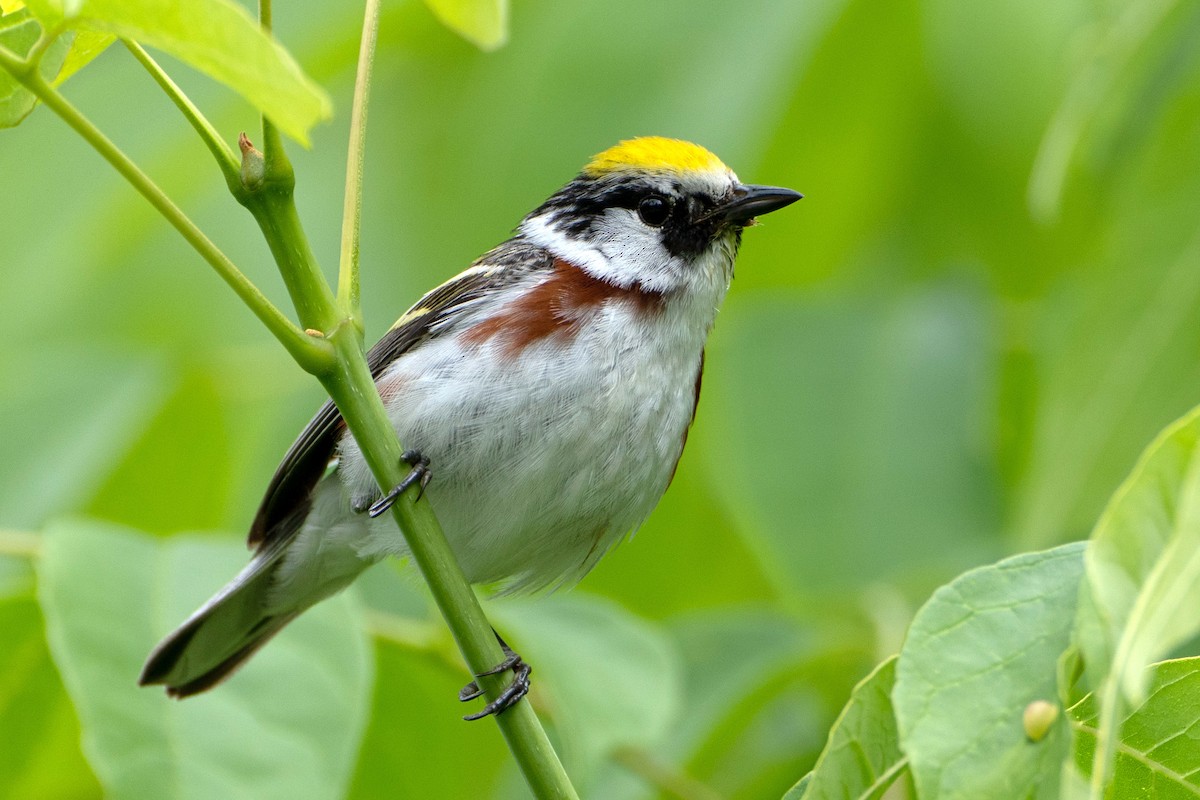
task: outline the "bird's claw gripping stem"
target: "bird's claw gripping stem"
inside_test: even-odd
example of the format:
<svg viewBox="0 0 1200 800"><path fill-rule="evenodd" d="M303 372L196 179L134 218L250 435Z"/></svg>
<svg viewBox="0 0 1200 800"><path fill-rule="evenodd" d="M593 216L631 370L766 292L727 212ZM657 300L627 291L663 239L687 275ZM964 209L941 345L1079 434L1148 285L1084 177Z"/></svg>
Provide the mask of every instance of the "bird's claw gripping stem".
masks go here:
<svg viewBox="0 0 1200 800"><path fill-rule="evenodd" d="M415 483L419 483L419 491L416 499L420 500L432 476L429 460L416 450L407 450L401 456L402 460L411 465L412 469L404 479L390 491L369 507L368 513L371 518L376 518L389 510L402 493Z"/></svg>
<svg viewBox="0 0 1200 800"><path fill-rule="evenodd" d="M527 694L530 688L530 677L532 669L522 658L501 640L501 645L506 658L502 662L484 672L478 673L476 677L498 674L510 669L514 672L513 680L494 700L487 704L483 710L474 714L464 716L464 720L473 721L494 714L498 715L514 705ZM483 692L477 681L471 681L459 693L459 700L465 702L481 696Z"/></svg>

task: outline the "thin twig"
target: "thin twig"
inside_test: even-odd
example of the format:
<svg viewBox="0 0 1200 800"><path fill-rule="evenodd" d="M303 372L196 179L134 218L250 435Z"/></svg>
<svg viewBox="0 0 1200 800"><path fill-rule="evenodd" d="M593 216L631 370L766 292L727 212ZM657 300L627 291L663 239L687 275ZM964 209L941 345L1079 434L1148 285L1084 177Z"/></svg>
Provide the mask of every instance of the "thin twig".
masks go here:
<svg viewBox="0 0 1200 800"><path fill-rule="evenodd" d="M275 125L264 115L261 119L262 135L262 149L267 172L276 176L291 175L291 165L283 148L282 137ZM269 34L272 30L273 22L271 0L259 0L259 18L262 29Z"/></svg>
<svg viewBox="0 0 1200 800"><path fill-rule="evenodd" d="M215 158L231 189L240 185L240 161L233 149L222 137L176 83L172 80L155 60L136 42L124 37L121 41L132 54L143 66L180 110Z"/></svg>
<svg viewBox="0 0 1200 800"><path fill-rule="evenodd" d="M362 331L359 272L359 251L363 177L368 106L378 30L380 5L379 0L366 0L362 35L352 108L341 235L341 248L337 297L342 310Z"/></svg>

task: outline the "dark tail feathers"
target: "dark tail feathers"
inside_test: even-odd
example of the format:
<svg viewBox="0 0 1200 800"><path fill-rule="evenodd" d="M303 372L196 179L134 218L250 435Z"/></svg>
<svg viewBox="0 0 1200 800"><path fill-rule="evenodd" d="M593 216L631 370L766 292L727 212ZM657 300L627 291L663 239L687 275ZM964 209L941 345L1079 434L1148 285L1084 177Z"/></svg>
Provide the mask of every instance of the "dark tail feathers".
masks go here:
<svg viewBox="0 0 1200 800"><path fill-rule="evenodd" d="M240 574L157 646L149 656L139 679L139 685L164 684L170 696L182 698L207 690L227 678L299 613L300 609L274 614L267 614L267 594L282 548L276 552L260 552Z"/></svg>

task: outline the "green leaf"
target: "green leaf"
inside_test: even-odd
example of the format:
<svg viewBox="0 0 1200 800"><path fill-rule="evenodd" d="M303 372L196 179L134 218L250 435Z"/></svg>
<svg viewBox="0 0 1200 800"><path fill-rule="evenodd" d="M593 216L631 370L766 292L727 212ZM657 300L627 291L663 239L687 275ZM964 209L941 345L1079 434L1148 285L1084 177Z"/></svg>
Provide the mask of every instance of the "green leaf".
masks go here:
<svg viewBox="0 0 1200 800"><path fill-rule="evenodd" d="M28 593L0 601L0 640L5 644L0 650L0 754L0 799L37 798L41 800L77 800L100 796L100 788L85 761L79 747L79 724L66 693L50 659L43 633L43 621L30 585Z"/></svg>
<svg viewBox="0 0 1200 800"><path fill-rule="evenodd" d="M878 800L908 765L901 750L892 700L897 658L893 656L882 663L855 687L847 704L830 732L828 744L820 756L802 793L796 794L796 787L784 797L794 800L821 800L828 798L866 800Z"/></svg>
<svg viewBox="0 0 1200 800"><path fill-rule="evenodd" d="M310 127L331 116L331 103L325 92L305 75L289 53L251 18L245 9L232 0L190 0L181 3L168 0L81 0L72 3L61 0L34 0L28 5L48 27L61 23L78 30L129 38L172 55L231 88L264 113L280 130L307 146Z"/></svg>
<svg viewBox="0 0 1200 800"><path fill-rule="evenodd" d="M1200 311L1200 242L1194 222L1200 187L1195 177L1200 157L1185 125L1197 115L1196 83L1200 73L1200 16L1192 3L1171 3L1177 7L1161 30L1137 48L1143 53L1111 74L1142 98L1127 107L1121 98L1092 94L1097 87L1081 82L1079 96L1103 101L1103 118L1091 124L1067 177L1065 214L1078 234L1055 244L1054 251L1077 254L1079 258L1028 254L1028 265L1055 281L1066 276L1047 264L1078 265L1085 259L1089 266L1067 278L1073 286L1039 298L1035 324L1014 326L1013 333L1038 331L1027 344L1037 366L1026 389L1036 405L1036 419L1031 419L1028 471L1019 489L1013 527L1025 543L1052 542L1090 529L1146 443L1195 404L1200 392L1200 374L1189 334ZM1112 16L1133 18L1164 10L1164 3L1087 5L1093 15L1111 18L1088 29L1103 36L1139 37L1138 28ZM1077 56L1086 56L1090 45L1082 40Z"/></svg>
<svg viewBox="0 0 1200 800"><path fill-rule="evenodd" d="M1162 662L1147 670L1149 690L1143 702L1122 717L1112 778L1104 796L1116 800L1135 798L1153 798L1157 800L1196 799L1200 793L1200 657ZM1075 733L1075 765L1086 774L1090 774L1094 762L1101 712L1094 693L1071 709L1070 715Z"/></svg>
<svg viewBox="0 0 1200 800"><path fill-rule="evenodd" d="M27 9L21 9L0 17L0 45L24 58L41 36L42 27ZM0 128L15 126L31 113L37 102L35 96L6 71L0 69ZM71 44L70 37L60 37L43 54L39 67L42 74L48 79L53 79L63 64Z"/></svg>
<svg viewBox="0 0 1200 800"><path fill-rule="evenodd" d="M82 30L75 34L70 50L54 82L54 86L59 86L98 56L117 39L113 34L86 30Z"/></svg>
<svg viewBox="0 0 1200 800"><path fill-rule="evenodd" d="M550 715L562 739L564 756L575 780L583 782L614 749L624 746L654 746L670 728L682 706L682 670L678 655L666 635L653 624L629 614L613 602L581 593L528 600L507 600L490 604L487 612L511 644L535 667Z"/></svg>
<svg viewBox="0 0 1200 800"><path fill-rule="evenodd" d="M814 776L811 771L795 783L783 796L782 800L803 800L808 788L811 784Z"/></svg>
<svg viewBox="0 0 1200 800"><path fill-rule="evenodd" d="M508 0L425 0L426 4L438 19L446 26L485 51L496 50L508 40Z"/></svg>
<svg viewBox="0 0 1200 800"><path fill-rule="evenodd" d="M558 748L577 787L607 788L607 775L598 774L617 749L659 751L664 737L677 729L682 702L682 670L676 649L663 630L610 602L582 592L531 599L504 598L488 603L486 611L500 633L533 666L533 690L539 709L553 725ZM413 654L405 655L386 642L379 655L381 681L392 674L391 689L380 686L376 694L376 706L352 797L374 797L387 785L401 796L453 797L480 794L478 781L474 793L467 791L463 775L401 775L404 766L392 764L396 746L436 761L435 736L462 743L463 733L456 723L460 715L477 709L482 701L462 706L454 696L467 677L458 669L433 672ZM426 600L393 569L380 566L361 578L364 601L392 621L383 627L425 629ZM432 718L418 736L398 730L397 717ZM425 649L424 660L440 661L437 650L420 635L406 639L414 649ZM478 760L479 778L492 771L492 746ZM464 745L474 751L489 739ZM418 700L407 696L414 692L422 694Z"/></svg>
<svg viewBox="0 0 1200 800"><path fill-rule="evenodd" d="M363 728L371 675L368 650L352 603L345 595L326 602L304 614L227 683L208 694L182 702L170 701L160 690L136 687L136 678L151 646L242 566L247 556L238 544L179 537L161 541L122 527L77 520L53 524L46 532L43 556L38 563L39 592L51 651L82 722L84 750L109 798L336 798L344 794Z"/></svg>
<svg viewBox="0 0 1200 800"><path fill-rule="evenodd" d="M1147 664L1200 631L1200 618L1193 612L1200 604L1200 448L1200 407L1165 430L1147 449L1130 476L1115 494L1096 526L1086 558L1086 598L1079 611L1079 641L1094 689L1109 673L1118 681L1129 700L1139 701Z"/></svg>
<svg viewBox="0 0 1200 800"><path fill-rule="evenodd" d="M1069 733L1061 715L1038 743L1028 740L1023 725L1023 710L1034 700L1057 700L1058 657L1068 647L1083 568L1083 543L1075 543L1039 553L1024 554L969 572L938 590L914 619L898 661L894 699L901 740L920 797L949 798L1035 798L1056 796L1061 764L1068 753Z"/></svg>
<svg viewBox="0 0 1200 800"><path fill-rule="evenodd" d="M1114 496L1095 529L1085 561L1087 579L1081 593L1076 632L1090 686L1099 694L1099 741L1093 773L1093 787L1101 785L1113 759L1122 702L1139 703L1143 698L1148 664L1200 631L1195 609L1200 603L1200 456L1200 409L1195 410L1163 432L1147 449L1135 469Z"/></svg>

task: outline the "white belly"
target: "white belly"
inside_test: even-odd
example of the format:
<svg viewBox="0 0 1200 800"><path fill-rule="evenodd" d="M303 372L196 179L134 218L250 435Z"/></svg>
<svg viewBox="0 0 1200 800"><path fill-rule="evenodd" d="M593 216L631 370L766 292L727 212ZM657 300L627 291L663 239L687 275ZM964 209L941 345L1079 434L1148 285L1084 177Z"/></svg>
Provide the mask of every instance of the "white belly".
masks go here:
<svg viewBox="0 0 1200 800"><path fill-rule="evenodd" d="M433 478L426 493L468 578L473 582L505 581L513 588L532 588L579 579L611 545L644 521L665 490L679 456L694 407L697 375L707 326L674 318L671 307L649 320L625 304L609 303L588 322L584 336L538 340L514 358L504 358L500 341L464 347L455 335L424 342L380 378L387 408L402 443L430 458ZM338 473L350 498L373 498L379 493L355 443L344 442ZM407 553L391 518L383 518L362 528L366 538L354 547L365 558Z"/></svg>

